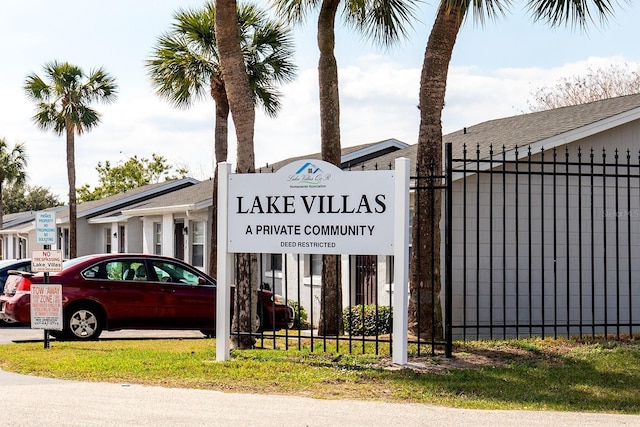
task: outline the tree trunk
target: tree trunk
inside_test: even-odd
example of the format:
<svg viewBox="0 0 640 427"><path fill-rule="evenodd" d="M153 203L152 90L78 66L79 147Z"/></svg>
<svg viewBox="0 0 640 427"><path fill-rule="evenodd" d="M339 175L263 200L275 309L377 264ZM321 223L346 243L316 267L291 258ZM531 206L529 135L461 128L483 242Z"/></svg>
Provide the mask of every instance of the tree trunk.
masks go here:
<svg viewBox="0 0 640 427"><path fill-rule="evenodd" d="M217 273L217 221L218 207L217 203L218 191L218 163L227 161L228 149L228 127L229 105L223 82L214 77L211 77L210 88L211 86L211 95L214 100L216 108L215 121L214 149L215 161L216 165L214 171L212 201L212 214L210 234L209 273L211 276L215 277Z"/></svg>
<svg viewBox="0 0 640 427"><path fill-rule="evenodd" d="M252 94L240 45L240 40L237 19L237 5L235 0L216 0L215 27L221 69L224 82L237 137L237 170L242 173L253 173L255 169L254 138L255 112ZM234 310L234 320L235 330L245 334L251 333L252 318L255 320L257 283L255 276L251 284L251 257L247 254L240 254L238 258L238 276L236 280L236 286L237 310ZM234 345L241 349L254 347L255 339L249 335L234 336Z"/></svg>
<svg viewBox="0 0 640 427"><path fill-rule="evenodd" d="M68 176L69 192L69 225L70 229L69 236L69 258L71 259L77 257L77 214L76 191L75 151L75 133L73 125L71 122L67 122L66 127L67 172Z"/></svg>
<svg viewBox="0 0 640 427"><path fill-rule="evenodd" d="M427 339L442 337L442 319L439 298L441 287L440 260L440 241L441 198L440 190L423 190L415 197L411 259L409 313L409 331L416 336ZM417 176L442 176L442 131L441 116L444 103L448 70L453 50L462 19L459 8L455 7L449 11L441 4L426 47L421 77L419 105L421 118L419 130L416 172ZM421 180L420 185L428 184L429 180ZM439 180L431 180L436 184L440 184Z"/></svg>
<svg viewBox="0 0 640 427"><path fill-rule="evenodd" d="M319 94L321 133L321 147L322 159L339 167L341 163L340 114L337 61L334 55L335 41L335 18L340 0L323 0L318 20L317 39L319 50L318 74L319 80ZM340 335L344 329L341 314L342 308L341 266L339 256L333 255L323 255L321 294L321 306L318 331L319 335Z"/></svg>

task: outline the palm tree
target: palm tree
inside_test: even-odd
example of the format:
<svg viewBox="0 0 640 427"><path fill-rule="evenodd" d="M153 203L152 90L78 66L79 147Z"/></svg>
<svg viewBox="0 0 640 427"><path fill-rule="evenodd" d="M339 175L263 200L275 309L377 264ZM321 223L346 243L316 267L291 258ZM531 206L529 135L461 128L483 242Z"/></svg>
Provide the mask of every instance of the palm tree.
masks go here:
<svg viewBox="0 0 640 427"><path fill-rule="evenodd" d="M322 159L340 167L341 161L340 115L337 62L334 54L335 40L335 24L336 16L341 0L274 0L278 13L293 22L302 22L310 11L319 6L319 12L317 28L317 37L319 52L318 70L321 134L321 145ZM415 6L420 0L384 0L376 1L342 0L343 13L346 23L355 27L365 35L381 45L388 46L397 41L401 36L405 36L407 27L414 16ZM322 305L318 333L324 335L340 334L343 330L341 313L342 309L341 270L338 256L323 256L322 283Z"/></svg>
<svg viewBox="0 0 640 427"><path fill-rule="evenodd" d="M69 219L70 225L69 258L77 257L77 219L76 196L75 153L75 134L81 135L95 127L100 123L101 115L89 105L93 102L100 102L109 103L115 100L117 95L117 85L115 79L108 74L103 68L94 69L87 75L77 66L64 62L53 61L44 65L45 80L34 73L27 76L24 87L27 96L36 103L36 113L33 117L35 124L43 130L53 130L56 135L66 134L66 148L67 170L69 189Z"/></svg>
<svg viewBox="0 0 640 427"><path fill-rule="evenodd" d="M229 103L221 71L215 32L215 4L209 1L201 10L180 10L174 15L175 21L170 32L160 37L146 65L157 94L179 107L191 107L197 99L207 98L207 90L215 103L215 119L214 150L216 163L227 161ZM237 10L243 59L249 78L252 94L251 99L262 107L268 116L275 117L281 106L281 95L276 88L276 84L291 81L295 76L296 68L293 62L293 41L289 29L280 22L268 18L266 12L253 5L243 4ZM217 267L217 173L214 173L213 216L211 223L211 244L209 272L214 275Z"/></svg>
<svg viewBox="0 0 640 427"><path fill-rule="evenodd" d="M238 14L238 7L235 0L216 0L215 33L218 43L218 50L221 75L224 82L230 110L233 118L237 140L237 170L247 174L255 172L254 138L255 118L255 105L254 98L256 82L244 52L245 45L242 38L243 29L246 25ZM236 308L234 314L232 328L244 335L234 336L234 343L237 348L251 348L255 341L252 336L243 334L251 331L251 324L255 325L257 289L251 282L251 277L255 278L255 263L251 254L238 254L236 272Z"/></svg>
<svg viewBox="0 0 640 427"><path fill-rule="evenodd" d="M417 157L417 176L442 176L442 134L441 115L444 103L448 70L455 42L462 23L471 8L476 19L483 22L486 17L493 18L504 15L511 2L507 0L494 0L481 2L468 0L442 0L426 46L420 82L419 106L420 110L420 120ZM439 322L439 306L432 307L429 295L439 295L441 286L440 267L440 246L431 242L440 242L441 198L436 190L434 194L416 198L414 213L410 280L409 325L411 333L429 338L442 334ZM583 29L592 18L590 7L594 7L602 23L613 13L611 0L575 0L569 1L527 0L527 7L533 14L535 21L542 20L554 26L566 23L577 24ZM435 310L436 325L432 324L431 310Z"/></svg>
<svg viewBox="0 0 640 427"><path fill-rule="evenodd" d="M0 228L3 228L3 219L4 211L3 192L5 184L20 186L24 185L26 178L26 173L27 159L24 143L16 143L11 149L5 138L0 138ZM0 241L0 255L2 252L1 239Z"/></svg>

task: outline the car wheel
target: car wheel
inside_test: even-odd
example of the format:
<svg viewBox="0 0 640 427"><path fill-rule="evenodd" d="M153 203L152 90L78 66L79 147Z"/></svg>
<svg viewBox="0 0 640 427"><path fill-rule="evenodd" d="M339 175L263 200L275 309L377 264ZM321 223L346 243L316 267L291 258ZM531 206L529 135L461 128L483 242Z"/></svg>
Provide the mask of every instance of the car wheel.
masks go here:
<svg viewBox="0 0 640 427"><path fill-rule="evenodd" d="M258 306L257 314L255 320L255 328L254 330L258 333L262 333L264 330L264 323L263 316L267 315L265 311L263 310L261 306Z"/></svg>
<svg viewBox="0 0 640 427"><path fill-rule="evenodd" d="M98 338L102 331L102 318L94 307L78 306L70 310L66 316L65 327L66 336L74 340L94 340Z"/></svg>

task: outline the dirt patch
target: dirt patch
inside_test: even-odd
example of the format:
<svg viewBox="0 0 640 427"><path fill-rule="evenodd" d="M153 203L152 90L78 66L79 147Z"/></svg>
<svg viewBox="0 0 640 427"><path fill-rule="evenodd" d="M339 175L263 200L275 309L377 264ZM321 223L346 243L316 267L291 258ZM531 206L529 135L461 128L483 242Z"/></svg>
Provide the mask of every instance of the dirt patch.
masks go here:
<svg viewBox="0 0 640 427"><path fill-rule="evenodd" d="M390 359L384 369L393 370L410 369L417 372L440 372L453 369L476 369L488 367L497 367L506 366L513 363L524 364L534 364L541 363L559 365L563 363L562 355L570 351L570 347L556 346L540 351L539 349L531 350L513 346L504 345L496 348L476 348L460 347L453 350L453 357L448 358L441 354L419 357L410 357L406 366L394 365Z"/></svg>

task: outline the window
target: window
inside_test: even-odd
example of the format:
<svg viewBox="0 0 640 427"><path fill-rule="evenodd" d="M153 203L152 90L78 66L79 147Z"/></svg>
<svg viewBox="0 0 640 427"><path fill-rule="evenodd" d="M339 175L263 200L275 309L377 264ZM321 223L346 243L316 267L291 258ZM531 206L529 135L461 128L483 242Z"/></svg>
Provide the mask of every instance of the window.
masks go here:
<svg viewBox="0 0 640 427"><path fill-rule="evenodd" d="M321 276L322 272L322 254L310 254L305 256L305 262L304 269L306 277L313 276Z"/></svg>
<svg viewBox="0 0 640 427"><path fill-rule="evenodd" d="M126 252L125 239L126 234L125 233L125 226L121 225L122 226L119 226L118 238L119 252L122 253Z"/></svg>
<svg viewBox="0 0 640 427"><path fill-rule="evenodd" d="M386 259L386 282L390 284L394 282L394 257L392 256L387 256Z"/></svg>
<svg viewBox="0 0 640 427"><path fill-rule="evenodd" d="M282 271L282 260L283 258L282 254L270 254L270 270L275 271Z"/></svg>
<svg viewBox="0 0 640 427"><path fill-rule="evenodd" d="M112 242L111 235L111 228L105 228L105 232L104 236L105 240L105 253L111 253L112 244L110 243Z"/></svg>
<svg viewBox="0 0 640 427"><path fill-rule="evenodd" d="M63 258L67 258L66 259L70 258L69 253L69 229L67 228L58 228L59 231L58 236L58 248L62 250L63 252Z"/></svg>
<svg viewBox="0 0 640 427"><path fill-rule="evenodd" d="M200 221L201 222L192 222L191 227L192 230L191 235L191 265L198 267L204 267L204 257L205 229L204 222Z"/></svg>
<svg viewBox="0 0 640 427"><path fill-rule="evenodd" d="M153 223L154 237L154 254L159 255L163 254L162 253L162 224L160 223Z"/></svg>

